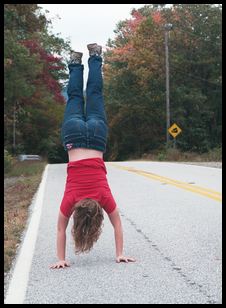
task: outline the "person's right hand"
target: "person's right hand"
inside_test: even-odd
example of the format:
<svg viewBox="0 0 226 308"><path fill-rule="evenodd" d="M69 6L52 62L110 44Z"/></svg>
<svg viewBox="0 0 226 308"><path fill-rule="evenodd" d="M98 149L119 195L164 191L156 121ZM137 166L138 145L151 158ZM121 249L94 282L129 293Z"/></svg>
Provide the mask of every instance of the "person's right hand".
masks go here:
<svg viewBox="0 0 226 308"><path fill-rule="evenodd" d="M129 262L136 262L136 260L134 258L128 257L121 255L116 257L116 261L117 263L124 262L128 263Z"/></svg>
<svg viewBox="0 0 226 308"><path fill-rule="evenodd" d="M64 260L61 260L51 265L50 266L51 269L56 269L68 267L70 266L69 262L68 262Z"/></svg>

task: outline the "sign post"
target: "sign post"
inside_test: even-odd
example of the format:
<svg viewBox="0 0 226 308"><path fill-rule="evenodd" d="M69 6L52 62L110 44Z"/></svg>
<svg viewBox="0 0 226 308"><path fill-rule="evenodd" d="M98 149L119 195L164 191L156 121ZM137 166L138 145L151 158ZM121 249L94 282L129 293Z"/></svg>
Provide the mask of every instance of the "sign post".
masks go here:
<svg viewBox="0 0 226 308"><path fill-rule="evenodd" d="M168 132L171 134L174 139L174 149L176 146L176 139L177 135L179 135L182 131L180 127L175 123L169 128L168 127Z"/></svg>

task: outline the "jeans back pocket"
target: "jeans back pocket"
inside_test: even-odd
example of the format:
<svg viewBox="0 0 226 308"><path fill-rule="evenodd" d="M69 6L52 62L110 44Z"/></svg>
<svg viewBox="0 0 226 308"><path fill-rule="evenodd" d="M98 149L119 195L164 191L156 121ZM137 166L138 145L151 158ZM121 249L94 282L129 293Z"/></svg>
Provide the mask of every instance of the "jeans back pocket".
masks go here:
<svg viewBox="0 0 226 308"><path fill-rule="evenodd" d="M74 117L72 118L67 120L63 123L62 130L62 137L65 138L70 136L71 137L75 137L82 136L85 126L85 124L83 120Z"/></svg>
<svg viewBox="0 0 226 308"><path fill-rule="evenodd" d="M97 137L101 139L105 140L107 139L108 131L108 127L106 123L102 120L95 120L95 126L94 133L94 137Z"/></svg>

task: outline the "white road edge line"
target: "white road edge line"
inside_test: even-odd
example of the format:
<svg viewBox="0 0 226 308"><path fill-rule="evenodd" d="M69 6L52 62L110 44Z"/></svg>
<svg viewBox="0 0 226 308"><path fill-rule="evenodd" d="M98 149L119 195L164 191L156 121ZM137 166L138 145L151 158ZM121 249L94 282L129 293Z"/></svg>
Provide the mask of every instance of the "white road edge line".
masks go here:
<svg viewBox="0 0 226 308"><path fill-rule="evenodd" d="M34 204L25 236L18 255L9 285L6 295L4 304L22 304L25 298L26 291L32 259L33 257L36 241L38 232L39 224L43 206L43 202L44 192L47 176L48 170L49 165L47 164L43 173L42 179L37 192L36 198Z"/></svg>

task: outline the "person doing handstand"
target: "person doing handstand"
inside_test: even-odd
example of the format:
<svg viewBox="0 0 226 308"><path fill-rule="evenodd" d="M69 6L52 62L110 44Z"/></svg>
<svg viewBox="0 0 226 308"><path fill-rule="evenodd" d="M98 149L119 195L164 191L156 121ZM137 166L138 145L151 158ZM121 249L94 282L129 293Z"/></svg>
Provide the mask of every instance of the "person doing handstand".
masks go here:
<svg viewBox="0 0 226 308"><path fill-rule="evenodd" d="M114 229L116 253L116 262L135 262L134 258L124 256L123 251L123 233L121 221L118 209L108 184L106 176L107 172L105 164L103 159L103 155L106 151L106 146L108 134L108 125L105 111L103 95L102 60L102 46L95 44L88 44L89 56L88 62L89 70L86 93L86 102L85 104L83 93L83 75L82 52L72 52L70 61L68 66L69 70L68 98L65 110L61 133L62 140L64 148L68 153L67 177L65 189L58 216L57 231L57 253L58 261L49 267L53 269L70 266L65 256L66 242L66 230L70 217L73 217L72 235L74 240L76 254L89 252L101 234L104 215L103 210L106 212Z"/></svg>

